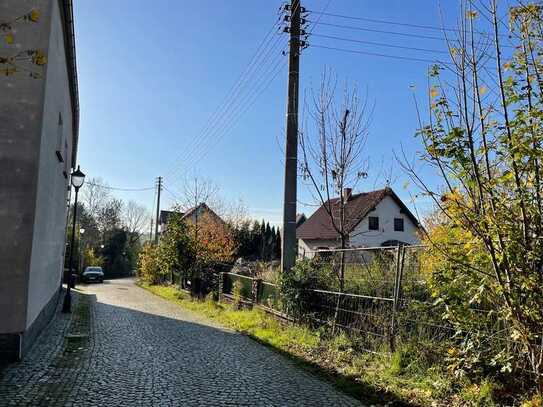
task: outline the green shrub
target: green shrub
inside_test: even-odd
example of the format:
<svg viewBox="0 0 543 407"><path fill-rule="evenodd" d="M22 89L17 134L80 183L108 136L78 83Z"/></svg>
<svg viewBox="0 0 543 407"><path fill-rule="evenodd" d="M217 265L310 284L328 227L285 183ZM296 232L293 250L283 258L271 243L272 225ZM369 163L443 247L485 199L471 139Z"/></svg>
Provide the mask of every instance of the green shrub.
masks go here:
<svg viewBox="0 0 543 407"><path fill-rule="evenodd" d="M139 255L138 262L138 277L143 281L150 284L158 284L163 281L164 277L160 269L157 257L157 247L151 244L145 244L142 249Z"/></svg>
<svg viewBox="0 0 543 407"><path fill-rule="evenodd" d="M334 281L334 276L330 274L329 269L314 261L305 259L296 263L289 273L281 273L279 280L280 291L284 309L286 313L299 320L306 319L313 311L313 305L315 301L314 294L309 290L316 289L321 289L325 290L330 289Z"/></svg>
<svg viewBox="0 0 543 407"><path fill-rule="evenodd" d="M235 308L239 309L241 308L242 300L242 283L238 280L236 280L233 285L232 290L232 294Z"/></svg>

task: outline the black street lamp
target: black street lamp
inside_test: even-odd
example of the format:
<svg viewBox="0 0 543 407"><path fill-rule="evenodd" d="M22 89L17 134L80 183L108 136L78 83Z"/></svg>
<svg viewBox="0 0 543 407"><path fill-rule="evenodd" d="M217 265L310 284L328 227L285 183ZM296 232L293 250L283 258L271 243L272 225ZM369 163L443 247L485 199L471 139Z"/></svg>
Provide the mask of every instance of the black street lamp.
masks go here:
<svg viewBox="0 0 543 407"><path fill-rule="evenodd" d="M73 253L75 236L75 232L77 213L78 193L79 189L84 183L85 178L85 174L81 171L79 165L76 171L72 172L71 177L71 183L75 190L72 231L71 240L69 262L69 274L67 284L67 290L64 299L63 305L62 312L67 313L71 312L71 288L75 288L75 279L73 273Z"/></svg>

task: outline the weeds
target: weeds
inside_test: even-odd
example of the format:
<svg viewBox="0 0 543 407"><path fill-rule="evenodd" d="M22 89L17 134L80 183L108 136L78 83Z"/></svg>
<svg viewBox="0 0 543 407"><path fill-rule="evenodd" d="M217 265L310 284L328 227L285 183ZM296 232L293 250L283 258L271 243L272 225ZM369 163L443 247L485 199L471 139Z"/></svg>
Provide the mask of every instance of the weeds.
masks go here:
<svg viewBox="0 0 543 407"><path fill-rule="evenodd" d="M225 326L245 334L291 358L300 365L331 380L335 386L367 403L379 405L387 404L391 405L476 406L490 406L499 405L496 396L499 388L491 379L483 379L478 383L473 383L464 378L460 379L451 375L437 355L443 351L439 345L422 344L414 342L402 345L392 354L363 352L356 340L343 332L333 336L327 328L311 329L303 326L282 323L259 309L237 309L235 305L221 304L215 303L210 295L203 301L192 300L188 294L178 291L174 286L156 286L145 284L139 284L144 288L164 298L177 303L184 308L201 314ZM528 407L541 407L540 400L535 398L522 405Z"/></svg>

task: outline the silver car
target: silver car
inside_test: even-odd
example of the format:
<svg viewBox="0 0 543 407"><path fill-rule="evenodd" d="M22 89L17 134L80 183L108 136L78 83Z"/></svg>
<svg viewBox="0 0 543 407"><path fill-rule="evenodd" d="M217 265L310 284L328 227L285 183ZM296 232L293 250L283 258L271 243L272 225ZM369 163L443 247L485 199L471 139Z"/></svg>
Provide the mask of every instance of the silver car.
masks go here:
<svg viewBox="0 0 543 407"><path fill-rule="evenodd" d="M85 270L82 275L82 281L85 282L96 282L103 283L104 278L104 274L102 268L98 266L90 266L85 268Z"/></svg>

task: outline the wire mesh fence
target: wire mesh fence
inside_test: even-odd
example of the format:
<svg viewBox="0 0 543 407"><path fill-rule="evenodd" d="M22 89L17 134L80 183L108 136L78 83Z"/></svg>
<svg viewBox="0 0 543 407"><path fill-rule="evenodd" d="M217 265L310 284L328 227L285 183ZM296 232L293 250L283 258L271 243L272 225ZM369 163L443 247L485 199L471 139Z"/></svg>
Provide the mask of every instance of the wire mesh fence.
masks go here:
<svg viewBox="0 0 543 407"><path fill-rule="evenodd" d="M474 306L469 307L470 316L464 324L452 323L443 318L444 305L433 300L428 280L421 263L425 248L421 246L396 246L392 247L366 248L341 250L321 250L311 253L311 267L328 277L328 285L321 289L305 289L303 293L303 313L296 313L285 303L277 277L273 275L277 269L260 265L247 276L234 273L223 273L223 294L233 296L235 283L239 284L238 294L242 300L286 316L290 319L317 328L324 327L334 332L345 332L358 342L361 348L369 351L390 352L405 342L414 341L421 344L442 344L454 348L471 341L498 353L522 355L522 344L511 339L511 329L501 317L491 310L479 309ZM530 369L526 361L526 369Z"/></svg>

